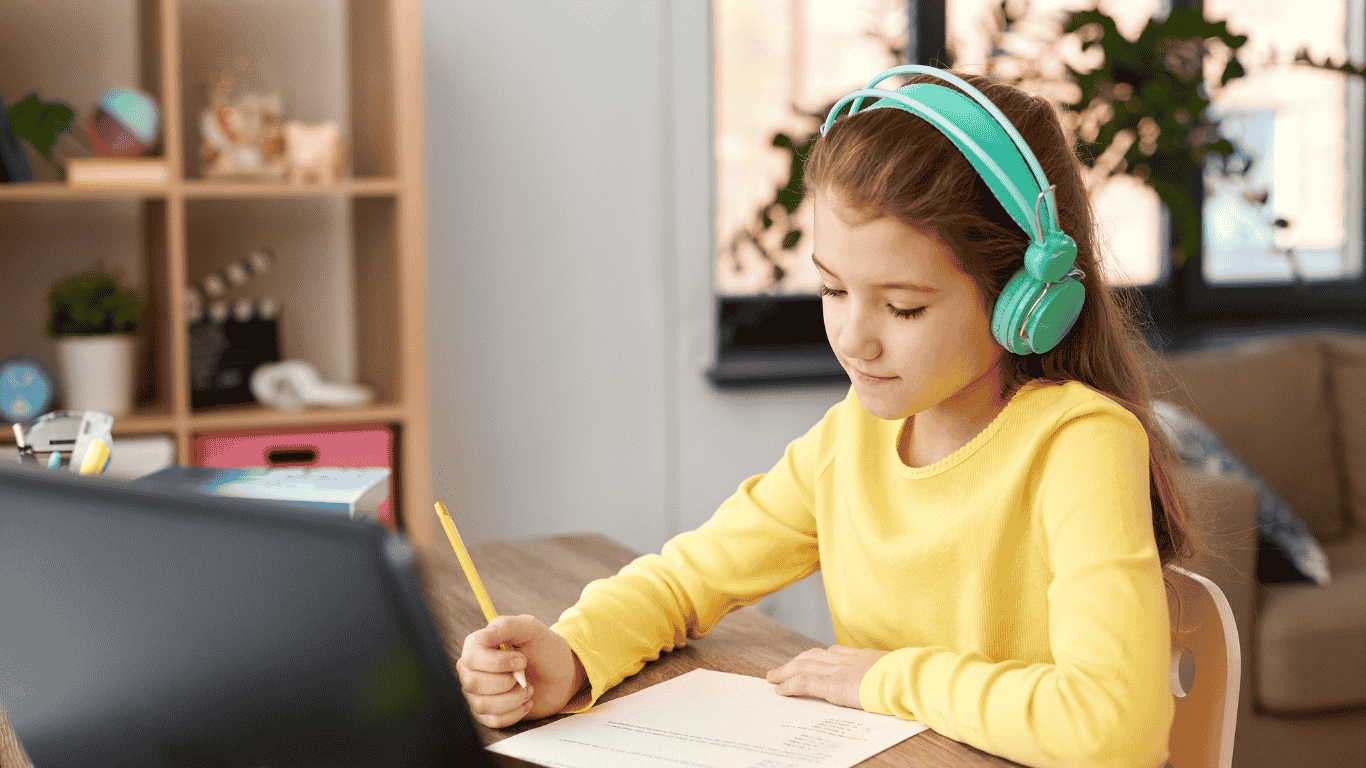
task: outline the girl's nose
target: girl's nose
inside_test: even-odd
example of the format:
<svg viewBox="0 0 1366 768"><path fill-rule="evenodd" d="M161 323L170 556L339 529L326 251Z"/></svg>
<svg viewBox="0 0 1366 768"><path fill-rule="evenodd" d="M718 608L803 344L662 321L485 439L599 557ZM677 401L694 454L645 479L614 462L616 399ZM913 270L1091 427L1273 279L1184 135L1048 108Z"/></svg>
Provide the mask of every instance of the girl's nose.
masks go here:
<svg viewBox="0 0 1366 768"><path fill-rule="evenodd" d="M847 315L839 337L841 352L847 357L863 360L874 360L881 355L881 345L876 332L875 323L863 312L852 307Z"/></svg>

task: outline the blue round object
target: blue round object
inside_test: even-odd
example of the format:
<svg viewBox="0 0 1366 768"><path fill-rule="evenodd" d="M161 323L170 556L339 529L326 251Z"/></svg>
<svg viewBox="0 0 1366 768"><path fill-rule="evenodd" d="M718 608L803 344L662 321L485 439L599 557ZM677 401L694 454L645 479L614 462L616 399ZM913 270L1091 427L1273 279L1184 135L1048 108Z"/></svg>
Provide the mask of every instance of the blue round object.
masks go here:
<svg viewBox="0 0 1366 768"><path fill-rule="evenodd" d="M115 89L106 93L100 103L101 109L121 124L144 145L154 144L159 126L159 110L154 100L143 92L133 89Z"/></svg>
<svg viewBox="0 0 1366 768"><path fill-rule="evenodd" d="M52 405L55 393L54 380L45 367L35 359L22 356L12 356L0 361L0 419L8 423L28 422L47 412Z"/></svg>

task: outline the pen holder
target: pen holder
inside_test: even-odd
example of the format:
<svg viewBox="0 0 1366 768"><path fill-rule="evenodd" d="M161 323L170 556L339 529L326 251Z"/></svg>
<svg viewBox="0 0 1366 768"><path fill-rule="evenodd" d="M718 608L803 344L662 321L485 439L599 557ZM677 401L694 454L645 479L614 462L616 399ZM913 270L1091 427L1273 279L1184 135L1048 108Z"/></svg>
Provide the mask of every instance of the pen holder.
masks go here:
<svg viewBox="0 0 1366 768"><path fill-rule="evenodd" d="M105 456L93 473L103 473L112 459L112 431L113 417L106 413L92 410L82 411L64 410L47 413L25 425L13 424L19 458L22 463L39 463L53 469L66 468L70 471L78 471L91 450L102 451Z"/></svg>

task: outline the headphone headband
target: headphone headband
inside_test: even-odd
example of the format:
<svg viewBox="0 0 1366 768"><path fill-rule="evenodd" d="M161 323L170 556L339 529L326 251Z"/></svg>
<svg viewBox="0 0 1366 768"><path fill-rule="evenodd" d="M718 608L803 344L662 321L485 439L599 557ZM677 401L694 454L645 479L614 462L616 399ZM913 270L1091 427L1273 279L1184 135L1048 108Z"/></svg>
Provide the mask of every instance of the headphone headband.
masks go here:
<svg viewBox="0 0 1366 768"><path fill-rule="evenodd" d="M977 159L1000 183L1017 209L1012 216L1035 242L1043 243L1047 232L1059 232L1059 227L1053 189L1027 144L1003 113L977 89L950 72L921 65L902 65L885 71L871 80L866 87L842 97L830 111L821 129L822 135L826 133L846 103L854 102L849 115L857 114L866 98L877 97L881 100L867 108L897 107L922 117L955 141L970 160ZM1023 160L1036 194L1034 205L1030 206L1020 186L978 142L940 112L946 106L951 106L961 113L967 111L970 119L975 106L986 110L994 127L1000 129L996 136L1004 136ZM896 91L873 87L890 76L904 73L923 73L951 82L963 89L968 96L940 85L920 83L904 86ZM910 96L913 92L933 88L923 96L939 102L937 110ZM1048 227L1044 227L1038 213L1039 203L1046 197ZM982 120L960 120L973 128ZM985 138L979 129L977 138Z"/></svg>

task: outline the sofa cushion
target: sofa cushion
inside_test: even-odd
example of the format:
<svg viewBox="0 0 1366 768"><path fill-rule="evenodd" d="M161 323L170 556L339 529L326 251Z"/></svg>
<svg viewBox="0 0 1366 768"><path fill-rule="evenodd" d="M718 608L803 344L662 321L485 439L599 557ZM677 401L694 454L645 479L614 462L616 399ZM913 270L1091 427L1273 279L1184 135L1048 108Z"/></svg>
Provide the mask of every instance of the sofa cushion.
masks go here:
<svg viewBox="0 0 1366 768"><path fill-rule="evenodd" d="M1358 530L1366 529L1366 333L1333 332L1326 335L1330 401L1337 420L1348 506Z"/></svg>
<svg viewBox="0 0 1366 768"><path fill-rule="evenodd" d="M1255 631L1256 677L1258 698L1264 707L1279 712L1301 712L1323 709L1366 705L1366 532L1358 528L1349 539L1323 547L1333 564L1333 584L1322 587L1310 584L1279 584L1262 586L1262 602Z"/></svg>
<svg viewBox="0 0 1366 768"><path fill-rule="evenodd" d="M1250 481L1257 490L1257 522L1259 543L1274 550L1276 556L1286 561L1293 574L1288 578L1279 577L1263 564L1269 565L1272 557L1259 558L1258 581L1268 583L1309 579L1320 586L1331 582L1328 558L1308 528L1283 499L1270 490L1262 479L1248 469L1242 461L1220 442L1214 433L1185 409L1167 401L1154 399L1153 407L1158 423L1164 430L1183 460L1212 474L1237 476Z"/></svg>
<svg viewBox="0 0 1366 768"><path fill-rule="evenodd" d="M1347 513L1335 449L1334 415L1327 398L1326 342L1321 334L1287 334L1257 340L1233 342L1210 348L1176 353L1165 357L1171 375L1158 375L1153 396L1184 406L1219 436L1222 442L1299 514L1317 539L1324 544L1344 539Z"/></svg>

